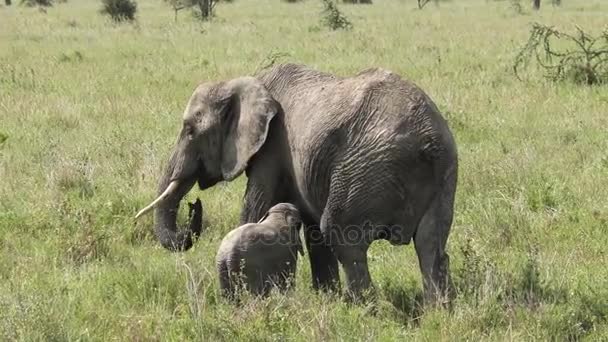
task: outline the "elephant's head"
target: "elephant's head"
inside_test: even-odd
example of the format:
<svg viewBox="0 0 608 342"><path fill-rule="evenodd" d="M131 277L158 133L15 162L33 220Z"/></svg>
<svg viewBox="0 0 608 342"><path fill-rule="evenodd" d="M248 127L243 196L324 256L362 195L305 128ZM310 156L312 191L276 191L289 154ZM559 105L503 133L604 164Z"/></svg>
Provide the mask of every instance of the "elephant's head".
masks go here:
<svg viewBox="0 0 608 342"><path fill-rule="evenodd" d="M245 169L249 160L263 145L268 134L270 121L277 113L280 107L260 81L252 77L242 77L225 82L205 83L198 86L191 97L183 115L183 125L165 171L160 180L158 188L158 196L153 202L138 213L136 219L154 208L155 212L155 231L162 245L169 250L188 250L192 245L192 230L177 230L176 219L180 201L197 181L201 190L211 187L221 181L231 181L240 175Z"/></svg>
<svg viewBox="0 0 608 342"><path fill-rule="evenodd" d="M300 232L302 225L302 220L298 209L292 203L278 203L269 209L267 213L257 222L262 223L269 220L271 224L278 224L281 229L287 229L286 233L284 237L288 239L285 243L295 246L300 255L304 255L302 243L300 237Z"/></svg>

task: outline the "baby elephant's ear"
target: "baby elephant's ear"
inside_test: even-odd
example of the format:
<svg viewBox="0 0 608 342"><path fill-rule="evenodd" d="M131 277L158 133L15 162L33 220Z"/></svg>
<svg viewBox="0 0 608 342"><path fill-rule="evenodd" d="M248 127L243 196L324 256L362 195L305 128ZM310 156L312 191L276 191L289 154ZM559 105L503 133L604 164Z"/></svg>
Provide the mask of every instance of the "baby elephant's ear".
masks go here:
<svg viewBox="0 0 608 342"><path fill-rule="evenodd" d="M287 224L289 226L295 229L299 229L301 224L301 221L298 216L294 215L294 214L289 212L285 212L284 217L285 221Z"/></svg>

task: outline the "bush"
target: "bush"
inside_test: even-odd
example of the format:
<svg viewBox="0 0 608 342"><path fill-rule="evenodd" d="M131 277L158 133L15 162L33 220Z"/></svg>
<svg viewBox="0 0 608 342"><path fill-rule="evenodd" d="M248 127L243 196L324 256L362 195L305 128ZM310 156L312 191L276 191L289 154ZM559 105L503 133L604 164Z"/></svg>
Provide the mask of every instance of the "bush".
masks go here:
<svg viewBox="0 0 608 342"><path fill-rule="evenodd" d="M117 22L128 21L134 21L137 8L137 3L133 0L102 0L103 6L101 12L110 16L113 20Z"/></svg>
<svg viewBox="0 0 608 342"><path fill-rule="evenodd" d="M322 24L327 27L333 30L342 29L351 29L353 25L338 9L336 4L331 0L322 0L324 5L323 16L321 20Z"/></svg>

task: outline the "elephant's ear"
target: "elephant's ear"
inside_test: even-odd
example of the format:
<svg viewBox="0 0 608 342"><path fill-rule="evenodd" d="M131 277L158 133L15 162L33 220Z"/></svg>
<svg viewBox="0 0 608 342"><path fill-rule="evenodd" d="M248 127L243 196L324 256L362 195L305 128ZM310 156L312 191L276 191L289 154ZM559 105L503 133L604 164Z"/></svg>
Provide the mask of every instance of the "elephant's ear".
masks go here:
<svg viewBox="0 0 608 342"><path fill-rule="evenodd" d="M222 153L221 169L224 180L231 181L240 175L245 169L249 160L263 145L268 135L270 121L278 112L279 106L262 83L258 79L251 77L242 77L227 82L224 87L228 98L227 112L224 117L225 131Z"/></svg>

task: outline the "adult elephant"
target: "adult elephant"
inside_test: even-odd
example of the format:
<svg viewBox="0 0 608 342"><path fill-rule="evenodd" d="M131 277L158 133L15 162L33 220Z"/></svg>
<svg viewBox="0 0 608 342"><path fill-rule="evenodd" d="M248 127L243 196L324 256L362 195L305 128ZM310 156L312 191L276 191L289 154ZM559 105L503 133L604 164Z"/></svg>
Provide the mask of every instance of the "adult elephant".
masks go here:
<svg viewBox="0 0 608 342"><path fill-rule="evenodd" d="M368 69L352 77L340 77L295 64L273 66L254 77L242 77L226 81L200 84L193 93L183 115L183 125L167 167L159 183L157 199L139 212L138 217L155 207L155 229L161 244L171 250L185 250L192 246L192 232L176 228L176 214L180 201L196 182L203 191L221 181L230 181L245 172L248 178L240 223L257 222L272 205L282 202L294 202L301 212L315 289L339 289L338 261L343 265L348 291L357 298L373 284L368 269L367 249L373 240L385 239L394 245L408 244L413 238L423 278L426 299L434 301L450 293L449 259L445 249L452 220L457 177L457 152L454 140L447 124L430 98L415 85L384 69Z"/></svg>

